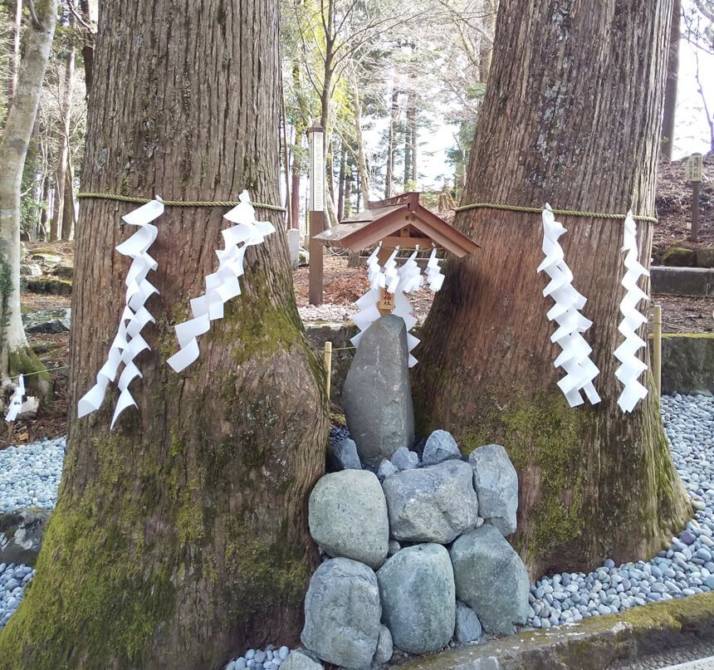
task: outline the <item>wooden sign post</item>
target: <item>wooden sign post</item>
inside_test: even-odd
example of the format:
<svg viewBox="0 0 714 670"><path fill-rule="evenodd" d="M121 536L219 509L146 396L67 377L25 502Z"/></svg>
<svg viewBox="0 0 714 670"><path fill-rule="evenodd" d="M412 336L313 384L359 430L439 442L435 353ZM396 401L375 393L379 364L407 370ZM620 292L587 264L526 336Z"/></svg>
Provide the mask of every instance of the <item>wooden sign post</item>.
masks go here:
<svg viewBox="0 0 714 670"><path fill-rule="evenodd" d="M314 305L321 305L323 301L323 244L315 237L325 230L324 191L324 130L317 123L309 130L310 140L310 201L309 224L309 304Z"/></svg>
<svg viewBox="0 0 714 670"><path fill-rule="evenodd" d="M703 168L703 157L701 153L696 153L691 155L687 163L687 182L689 182L692 188L692 212L691 229L689 237L690 241L697 242L699 234L699 202Z"/></svg>

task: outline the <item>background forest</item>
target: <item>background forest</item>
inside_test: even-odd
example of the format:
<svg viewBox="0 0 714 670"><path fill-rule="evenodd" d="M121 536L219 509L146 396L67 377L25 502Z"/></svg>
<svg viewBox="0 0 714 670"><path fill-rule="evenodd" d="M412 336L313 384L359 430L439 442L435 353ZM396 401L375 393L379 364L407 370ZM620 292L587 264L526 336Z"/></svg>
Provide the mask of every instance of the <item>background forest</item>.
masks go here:
<svg viewBox="0 0 714 670"><path fill-rule="evenodd" d="M366 198L377 199L412 189L425 191L427 204L447 206L459 198L479 109L486 89L498 0L308 0L281 0L283 107L281 135L282 189L293 228L304 218L307 189L307 128L318 122L327 130L328 208L332 225L360 208ZM91 88L93 41L97 23L98 0L61 0L61 10L23 179L22 200L23 237L32 240L71 239L77 212L85 129L87 94ZM673 154L676 159L695 151L706 152L714 141L714 87L705 73L714 60L714 2L699 0L682 5L678 97L667 102L677 107ZM24 0L5 0L0 6L0 121L2 125L15 87L23 50L21 27L31 19L31 4Z"/></svg>

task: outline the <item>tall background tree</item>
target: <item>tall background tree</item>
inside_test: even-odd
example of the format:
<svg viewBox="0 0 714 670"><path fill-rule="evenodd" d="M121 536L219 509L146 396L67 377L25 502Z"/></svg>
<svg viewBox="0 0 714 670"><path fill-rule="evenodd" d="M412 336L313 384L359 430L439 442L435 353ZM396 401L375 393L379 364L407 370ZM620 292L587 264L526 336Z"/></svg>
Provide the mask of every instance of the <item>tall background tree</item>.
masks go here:
<svg viewBox="0 0 714 670"><path fill-rule="evenodd" d="M575 287L589 298L583 313L595 323L588 334L600 372L596 382L604 401L599 406L570 409L555 384L559 375L553 366L557 348L549 341L552 330L536 269L542 258L542 228L540 216L484 209L460 212L454 224L482 245L482 251L473 259L448 264L445 289L437 295L423 332L414 387L424 426L451 429L467 448L499 440L506 446L519 471L521 491L517 545L533 575L553 569L590 568L606 557L625 560L651 555L684 524L690 510L672 464L658 412L658 400L647 374L650 396L630 415L622 414L615 403L620 391L612 352L620 341L618 304L621 299L623 221L566 217L563 244L569 265L575 270ZM514 0L499 7L493 60L462 202L506 203L605 212L652 214L672 5L671 0L600 1ZM640 261L649 262L652 230L649 223L639 222Z"/></svg>
<svg viewBox="0 0 714 670"><path fill-rule="evenodd" d="M315 556L306 528L306 495L323 468L328 421L322 371L307 346L294 302L284 234L278 216L264 211L281 229L260 248L248 251L243 295L226 305L226 313L201 340L201 358L183 375L175 375L164 362L177 347L172 325L186 317L189 298L202 293L204 276L215 269L224 209L170 209L158 220L159 238L150 250L160 268L151 278L161 292L147 306L158 321L144 332L152 348L137 361L145 377L131 386L140 410L127 412L110 433L113 392L101 412L81 420L71 417L69 445L60 493L26 599L0 636L0 658L5 668L216 668L257 639L297 640L301 619L301 602ZM247 187L256 202L278 203L279 39L276 0L207 1L200 6L168 0L142 3L120 0L102 4L93 70L94 79L83 184L87 191L225 201ZM118 218L132 207L95 199L84 202L78 226L71 348L71 408L91 385L116 331L128 265L113 254L114 246L128 235Z"/></svg>
<svg viewBox="0 0 714 670"><path fill-rule="evenodd" d="M21 192L23 172L39 104L42 85L55 31L57 8L56 0L28 1L29 21L25 50L18 73L0 144L0 375L2 379L22 373L38 372L43 367L28 345L21 318L20 301L20 254ZM34 375L30 382L40 391L46 392L47 377L44 373Z"/></svg>

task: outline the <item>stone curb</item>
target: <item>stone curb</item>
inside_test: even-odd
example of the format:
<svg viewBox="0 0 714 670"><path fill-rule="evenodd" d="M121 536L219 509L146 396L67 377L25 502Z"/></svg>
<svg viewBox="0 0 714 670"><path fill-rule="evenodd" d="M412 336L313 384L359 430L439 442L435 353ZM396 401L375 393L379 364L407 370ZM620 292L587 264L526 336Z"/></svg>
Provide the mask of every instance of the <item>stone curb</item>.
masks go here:
<svg viewBox="0 0 714 670"><path fill-rule="evenodd" d="M529 631L483 644L437 653L399 664L400 670L563 670L601 670L616 662L633 661L640 657L713 639L714 635L714 593L706 593L678 600L671 600L634 608L618 615L593 617L578 624L562 626L548 630Z"/></svg>
<svg viewBox="0 0 714 670"><path fill-rule="evenodd" d="M658 266L652 266L651 271L652 292L657 293L677 295L704 296L714 295L714 268L701 268Z"/></svg>

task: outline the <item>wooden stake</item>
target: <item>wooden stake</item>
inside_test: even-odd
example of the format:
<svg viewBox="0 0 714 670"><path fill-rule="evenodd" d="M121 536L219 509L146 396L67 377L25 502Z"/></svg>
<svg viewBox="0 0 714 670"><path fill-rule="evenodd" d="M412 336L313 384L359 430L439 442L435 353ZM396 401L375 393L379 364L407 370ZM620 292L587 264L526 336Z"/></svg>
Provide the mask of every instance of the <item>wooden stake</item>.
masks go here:
<svg viewBox="0 0 714 670"><path fill-rule="evenodd" d="M691 229L689 239L694 242L698 242L699 234L699 205L701 182L695 181L697 182L692 182L692 201L691 206L692 214Z"/></svg>
<svg viewBox="0 0 714 670"><path fill-rule="evenodd" d="M331 381L332 359L332 341L326 341L324 347L324 362L326 373L326 387L328 402L330 397L331 391Z"/></svg>

